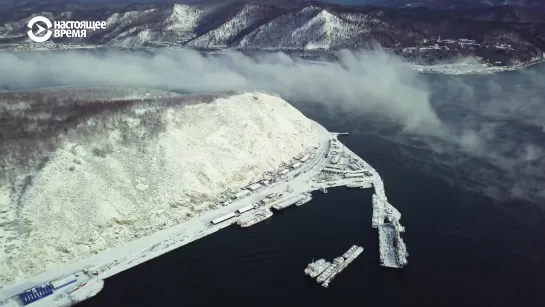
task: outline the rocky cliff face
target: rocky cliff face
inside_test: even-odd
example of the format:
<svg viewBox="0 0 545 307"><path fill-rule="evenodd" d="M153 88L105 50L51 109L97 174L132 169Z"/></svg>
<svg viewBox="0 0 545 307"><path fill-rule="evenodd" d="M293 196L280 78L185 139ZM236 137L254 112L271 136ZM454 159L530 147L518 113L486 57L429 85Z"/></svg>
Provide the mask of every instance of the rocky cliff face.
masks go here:
<svg viewBox="0 0 545 307"><path fill-rule="evenodd" d="M0 285L4 285L65 263L76 261L106 248L117 246L196 216L217 206L222 195L240 188L270 172L278 170L281 164L318 145L318 133L310 120L282 99L258 92L210 96L184 96L160 92L83 89L58 89L37 91L0 93L1 140L0 179Z"/></svg>
<svg viewBox="0 0 545 307"><path fill-rule="evenodd" d="M312 54L334 50L367 48L376 43L391 51L422 63L431 63L450 58L469 55L480 57L491 64L506 65L529 62L541 59L545 50L545 14L537 10L532 11L518 7L495 7L466 10L445 10L422 7L408 8L348 7L307 1L207 1L196 4L154 4L132 5L119 8L59 4L35 5L4 12L0 17L0 48L30 50L40 48L48 49L85 47L160 48L186 47L208 50L231 48L247 50L280 50ZM56 39L46 43L31 43L26 34L26 23L33 15L43 15L53 20L106 20L107 28L103 30L89 31L86 38L72 38Z"/></svg>

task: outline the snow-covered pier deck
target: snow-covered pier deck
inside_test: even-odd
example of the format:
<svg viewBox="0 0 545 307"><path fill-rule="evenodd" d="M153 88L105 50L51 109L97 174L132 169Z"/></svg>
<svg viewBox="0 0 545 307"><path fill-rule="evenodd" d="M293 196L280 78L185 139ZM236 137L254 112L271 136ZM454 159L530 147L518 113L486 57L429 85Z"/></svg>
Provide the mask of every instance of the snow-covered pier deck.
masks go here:
<svg viewBox="0 0 545 307"><path fill-rule="evenodd" d="M332 134L333 138L330 142L330 148L333 154L340 154L342 157L341 161L335 165L335 172L329 172L323 180L318 179L324 188L334 186L344 185L348 187L354 187L358 186L362 188L374 187L375 192L372 197L373 214L372 215L372 227L377 228L379 236L379 248L381 263L382 266L395 268L403 268L407 263L407 259L408 255L406 246L400 234L405 231L404 227L400 224L401 214L396 208L389 203L386 194L383 181L379 174L375 169L337 140L337 134ZM361 175L355 178L347 174L353 174L356 172Z"/></svg>
<svg viewBox="0 0 545 307"><path fill-rule="evenodd" d="M398 233L395 228L393 224L384 223L378 227L379 235L380 262L382 266L394 268L402 268L406 263L406 258L402 252L405 249L399 245L404 243L399 239Z"/></svg>

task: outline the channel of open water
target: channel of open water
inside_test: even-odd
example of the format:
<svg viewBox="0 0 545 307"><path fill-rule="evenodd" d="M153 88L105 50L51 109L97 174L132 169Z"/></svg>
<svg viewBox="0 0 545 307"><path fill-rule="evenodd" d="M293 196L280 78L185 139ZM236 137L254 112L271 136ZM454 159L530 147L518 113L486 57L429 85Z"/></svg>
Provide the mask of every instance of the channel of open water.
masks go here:
<svg viewBox="0 0 545 307"><path fill-rule="evenodd" d="M448 184L433 176L433 168L420 169L405 164L395 145L379 138L357 132L341 139L352 150L376 168L384 180L389 201L402 213L402 223L407 229L404 238L409 250L409 265L403 271L379 267L377 232L371 226L371 188L366 190L339 188L330 189L328 194L315 193L313 201L301 207L290 208L253 227L242 229L235 225L107 279L102 293L80 306L188 306L192 307L225 305L243 307L294 306L301 307L366 305L371 306L454 306L545 306L545 292L542 288L545 277L545 245L543 241L545 222L543 211L534 204L522 202L498 202ZM329 260L341 254L353 244L364 246L364 252L325 289L306 276L303 271L309 261L323 257ZM355 131L348 124L329 119L325 113L307 111L309 116L316 119L330 131Z"/></svg>

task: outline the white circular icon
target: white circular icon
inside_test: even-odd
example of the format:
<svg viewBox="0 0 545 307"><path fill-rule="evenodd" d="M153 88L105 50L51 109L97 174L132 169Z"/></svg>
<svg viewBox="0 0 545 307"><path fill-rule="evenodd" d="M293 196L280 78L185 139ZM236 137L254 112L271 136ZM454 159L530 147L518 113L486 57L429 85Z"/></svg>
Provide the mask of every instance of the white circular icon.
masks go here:
<svg viewBox="0 0 545 307"><path fill-rule="evenodd" d="M46 41L51 37L53 33L49 29L53 26L51 21L47 18L42 16L38 16L34 17L28 22L27 27L31 29L27 32L27 33L29 37L32 41L40 43ZM39 24L37 24L39 30L35 33L33 33L32 29L35 23L42 23L45 24L46 28L45 28ZM39 34L47 30L46 34L42 36L38 36L35 34Z"/></svg>

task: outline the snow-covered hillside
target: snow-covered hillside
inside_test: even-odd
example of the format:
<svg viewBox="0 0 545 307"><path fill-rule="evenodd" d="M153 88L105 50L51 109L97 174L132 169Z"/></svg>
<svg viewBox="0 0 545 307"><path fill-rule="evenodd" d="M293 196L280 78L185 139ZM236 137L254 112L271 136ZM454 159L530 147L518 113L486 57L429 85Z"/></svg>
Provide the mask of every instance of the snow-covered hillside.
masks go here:
<svg viewBox="0 0 545 307"><path fill-rule="evenodd" d="M212 29L193 40L189 41L187 44L188 47L203 48L223 48L228 47L235 41L242 31L249 29L255 21L260 19L265 12L259 5L244 5L241 10L237 12L234 16L228 19L217 27Z"/></svg>
<svg viewBox="0 0 545 307"><path fill-rule="evenodd" d="M346 7L311 1L279 0L260 1L243 0L239 1L200 1L194 4L157 4L135 5L120 8L72 7L64 5L38 6L0 16L0 49L23 50L81 48L85 46L129 48L174 48L189 47L207 51L228 48L248 50L331 51L343 49L365 49L377 43L383 47L411 59L411 61L427 65L451 58L470 56L478 56L497 66L526 63L545 52L545 33L541 25L545 22L545 14L537 12L524 12L516 8L493 8L475 11L437 10L426 9L363 7ZM87 38L55 38L45 43L31 43L27 35L26 25L31 16L42 15L54 20L105 20L107 25L105 29L87 31Z"/></svg>
<svg viewBox="0 0 545 307"><path fill-rule="evenodd" d="M257 28L243 38L239 43L241 47L258 48L270 48L271 42L275 42L279 48L310 49L326 49L335 48L343 44L350 39L357 39L360 35L368 32L368 29L359 25L355 21L341 19L341 18L320 7L310 6L299 11L294 12L281 16L276 19Z"/></svg>
<svg viewBox="0 0 545 307"><path fill-rule="evenodd" d="M108 247L116 246L190 218L210 209L220 196L244 186L268 172L278 170L281 164L318 144L318 134L310 120L281 98L258 92L205 97L186 97L175 95L140 94L121 96L105 103L99 92L93 94L85 101L75 101L66 98L76 94L72 88L55 92L0 93L0 115L6 127L6 118L17 119L23 128L11 127L13 133L2 133L5 146L2 150L0 185L0 272L0 285L5 285L48 269L83 258ZM42 108L44 101L51 107ZM72 110L73 103L79 105Z"/></svg>

